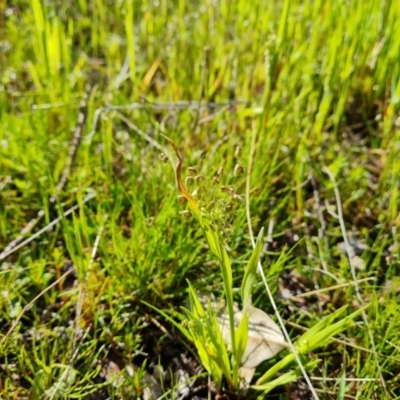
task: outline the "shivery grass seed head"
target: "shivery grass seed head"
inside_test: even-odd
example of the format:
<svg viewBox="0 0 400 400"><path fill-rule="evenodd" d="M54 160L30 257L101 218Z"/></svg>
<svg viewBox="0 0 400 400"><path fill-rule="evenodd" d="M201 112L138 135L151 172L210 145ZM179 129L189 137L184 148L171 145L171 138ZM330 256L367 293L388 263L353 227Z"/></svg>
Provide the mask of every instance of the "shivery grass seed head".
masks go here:
<svg viewBox="0 0 400 400"><path fill-rule="evenodd" d="M221 185L217 185L223 177L224 169L221 165L210 180L204 175L199 173L196 167L189 167L185 179L185 185L191 191L190 194L196 202L203 218L210 220L212 229L219 233L226 243L229 241L234 232L232 221L236 216L235 211L238 205L244 203L242 197L237 193L233 187ZM244 174L244 168L237 163L233 171L233 178ZM184 203L182 200L183 195L179 195L178 199L180 203ZM239 147L237 147L234 154L240 154ZM186 212L181 214L186 220L188 215Z"/></svg>

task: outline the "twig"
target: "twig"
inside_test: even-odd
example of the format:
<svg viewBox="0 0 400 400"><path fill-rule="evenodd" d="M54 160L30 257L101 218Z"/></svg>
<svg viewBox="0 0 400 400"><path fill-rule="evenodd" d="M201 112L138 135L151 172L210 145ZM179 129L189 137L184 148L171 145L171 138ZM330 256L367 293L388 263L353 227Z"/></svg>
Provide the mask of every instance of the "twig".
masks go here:
<svg viewBox="0 0 400 400"><path fill-rule="evenodd" d="M314 174L312 168L310 174L311 179L311 183L313 188L313 192L314 198L321 227L318 229L318 233L319 239L323 241L325 245L325 248L327 256L327 260L329 263L331 258L330 255L329 244L327 236L325 234L327 229L327 225L322 211L321 203L318 189ZM322 252L321 254L321 260L323 264L324 269L327 270L326 261L322 257Z"/></svg>
<svg viewBox="0 0 400 400"><path fill-rule="evenodd" d="M152 102L146 99L142 102L135 102L130 104L124 105L108 105L104 107L97 109L103 112L118 111L127 111L132 110L153 108L155 110L173 110L177 111L192 110L197 111L199 108L202 109L206 108L211 109L216 109L229 106L238 105L247 105L251 103L246 100L229 101L219 102L186 101L164 102Z"/></svg>
<svg viewBox="0 0 400 400"><path fill-rule="evenodd" d="M62 175L57 186L55 191L55 195L51 197L50 202L53 203L56 201L56 196L63 190L67 183L73 161L74 161L78 149L82 134L82 132L86 117L86 101L82 100L80 103L77 123L75 128L73 137L71 141L70 148L66 164L65 164Z"/></svg>
<svg viewBox="0 0 400 400"><path fill-rule="evenodd" d="M157 110L196 110L200 107L201 108L209 108L214 109L226 106L233 105L247 105L251 102L247 100L228 101L218 102L209 102L187 101L163 102L152 102L144 98L145 102L140 103L136 102L128 105L123 105L107 106L106 109L112 111L118 111L134 109L141 109L150 107Z"/></svg>
<svg viewBox="0 0 400 400"><path fill-rule="evenodd" d="M54 204L58 195L64 188L67 183L70 170L76 154L79 144L85 119L86 102L83 99L80 104L80 107L78 115L78 119L71 142L69 154L60 179L56 187L54 195L50 199L50 203ZM43 208L38 211L36 216L28 222L24 228L20 232L18 236L10 242L7 246L0 254L0 261L13 252L13 250L33 228L44 215L45 213Z"/></svg>
<svg viewBox="0 0 400 400"><path fill-rule="evenodd" d="M52 288L57 285L60 281L66 277L71 273L72 273L73 269L70 269L45 289L41 292L31 301L25 306L24 307L10 328L4 337L1 339L0 344L2 347L8 338L14 330L25 313L38 299Z"/></svg>
<svg viewBox="0 0 400 400"><path fill-rule="evenodd" d="M311 375L310 379L316 381L329 381L338 382L342 381L349 382L373 382L378 380L374 378L339 378L319 377L312 377Z"/></svg>
<svg viewBox="0 0 400 400"><path fill-rule="evenodd" d="M150 320L154 325L155 325L165 334L171 339L173 338L172 336L164 326L158 322L155 318L151 317Z"/></svg>
<svg viewBox="0 0 400 400"><path fill-rule="evenodd" d="M304 181L295 186L290 188L291 191L296 191L307 186L311 179L310 175L308 175ZM279 194L286 192L288 190L285 188L281 190L276 193Z"/></svg>
<svg viewBox="0 0 400 400"><path fill-rule="evenodd" d="M149 135L140 129L133 123L121 113L117 112L117 116L132 130L142 137L149 143L159 150L165 153L171 162L172 165L174 165L174 161L167 148L161 145Z"/></svg>
<svg viewBox="0 0 400 400"><path fill-rule="evenodd" d="M130 60L129 53L128 51L123 65L120 71L116 77L115 76L114 82L113 84L114 88L118 90L122 82L127 79L128 76L129 78L129 70Z"/></svg>
<svg viewBox="0 0 400 400"><path fill-rule="evenodd" d="M394 344L388 340L385 340L385 344L386 343L393 347L397 350L400 351L400 346Z"/></svg>
<svg viewBox="0 0 400 400"><path fill-rule="evenodd" d="M76 306L75 318L74 323L74 333L72 342L72 346L69 361L69 366L72 367L73 362L78 353L77 342L77 334L80 320L82 312L83 304L87 288L87 284L90 273L92 268L99 244L101 236L103 232L104 228L104 223L99 229L92 249L91 256L89 263L83 282L81 282L81 290L79 290ZM58 393L58 388L66 378L69 372L69 368L66 368L63 373L56 386L49 400L53 399L56 393ZM90 330L88 328L87 332ZM105 222L107 216L104 221Z"/></svg>
<svg viewBox="0 0 400 400"><path fill-rule="evenodd" d="M104 107L101 107L95 110L91 131L89 133L85 138L86 142L91 142L96 132L99 119L102 114L105 115L109 112L114 111L130 111L140 109L145 109L152 108L155 110L163 110L176 111L193 110L197 111L205 108L213 110L218 109L232 109L233 106L238 105L249 105L251 101L245 100L219 102L178 101L174 102L152 102L143 97L143 102L136 102L125 105L108 105ZM207 120L200 119L201 123L207 122ZM215 113L211 115L215 116Z"/></svg>
<svg viewBox="0 0 400 400"><path fill-rule="evenodd" d="M304 265L302 266L310 269L313 271L326 275L330 277L334 280L340 284L342 283L346 283L344 281L338 278L332 273L323 269L321 269L309 266L310 265Z"/></svg>
<svg viewBox="0 0 400 400"><path fill-rule="evenodd" d="M25 235L29 233L39 220L44 214L44 210L42 209L41 209L34 218L29 221L24 228L20 231L19 235L8 244L0 254L0 261L4 259L9 255L19 248L18 245L25 236Z"/></svg>
<svg viewBox="0 0 400 400"><path fill-rule="evenodd" d="M50 109L53 108L64 107L68 105L76 105L73 103L59 102L55 102L53 103L48 103L36 104L32 104L31 109L33 111Z"/></svg>
<svg viewBox="0 0 400 400"><path fill-rule="evenodd" d="M348 238L345 224L343 214L342 204L341 199L336 180L332 172L326 167L324 167L323 170L329 177L333 185L337 206L337 211L340 225L350 266L352 276L354 283L355 290L358 301L363 305L363 300L361 294L360 288L358 284L357 279L356 266L354 265L353 258L351 254L351 246ZM386 393L389 395L384 378L382 372L377 352L375 343L374 338L371 331L368 319L366 312L363 309L362 314L365 326L367 327L368 333L372 348L374 352L375 360L379 373L381 382Z"/></svg>
<svg viewBox="0 0 400 400"><path fill-rule="evenodd" d="M272 217L271 220L269 222L268 228L267 235L260 257L260 262L262 263L264 259L267 252L268 252L269 246L272 242L273 243L272 237L274 226L274 220Z"/></svg>
<svg viewBox="0 0 400 400"><path fill-rule="evenodd" d="M227 111L232 109L231 105L223 107L222 107L217 111L204 117L199 119L198 121L198 125L206 124L206 123L210 122L217 117Z"/></svg>
<svg viewBox="0 0 400 400"><path fill-rule="evenodd" d="M355 285L362 282L368 281L375 280L374 276L369 278L367 278L361 279L356 282L349 282L328 287L306 292L286 298L286 300L295 300L299 298L306 297L338 289L350 286L351 285Z"/></svg>
<svg viewBox="0 0 400 400"><path fill-rule="evenodd" d="M4 259L10 255L35 239L45 232L49 230L64 218L79 208L79 203L64 212L64 214L58 217L47 225L32 235L22 242L11 248L3 251L0 255L0 261ZM83 200L83 204L84 204L96 196L93 193L86 196Z"/></svg>
<svg viewBox="0 0 400 400"><path fill-rule="evenodd" d="M104 111L104 108L97 108L94 113L92 125L92 127L89 133L84 139L86 142L90 144L95 134L96 134L98 122L101 115Z"/></svg>
<svg viewBox="0 0 400 400"><path fill-rule="evenodd" d="M0 191L2 191L8 183L10 183L12 179L11 176L6 176L4 180L0 183Z"/></svg>
<svg viewBox="0 0 400 400"><path fill-rule="evenodd" d="M280 314L269 286L267 281L260 260L258 263L258 269L267 292L270 302L277 317L280 326L299 367L306 382L315 400L318 400L319 398L299 356L297 353L286 328L284 324L283 319ZM254 249L256 244L255 242L254 235L251 223L250 201L251 173L255 151L256 139L256 129L253 127L252 131L250 148L246 179L246 214L249 233L252 246Z"/></svg>

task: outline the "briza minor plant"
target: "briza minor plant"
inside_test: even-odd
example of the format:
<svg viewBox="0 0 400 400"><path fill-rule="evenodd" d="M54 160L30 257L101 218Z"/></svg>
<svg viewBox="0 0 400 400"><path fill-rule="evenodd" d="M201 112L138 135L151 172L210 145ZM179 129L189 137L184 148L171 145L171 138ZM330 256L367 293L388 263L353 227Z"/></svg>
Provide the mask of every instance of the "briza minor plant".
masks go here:
<svg viewBox="0 0 400 400"><path fill-rule="evenodd" d="M212 378L219 394L226 391L244 394L250 388L261 393L260 398L277 386L289 383L301 376L301 371L297 366L284 373L283 371L297 360L292 351L266 371L252 386L251 383L256 367L263 361L273 357L283 350L289 347L279 327L266 313L252 305L251 297L253 286L256 280L258 265L263 246L263 228L259 233L255 247L244 271L240 289L242 309L235 303L231 261L226 248L226 243L232 231L226 212L231 211L232 201L243 201L233 188L222 186L221 190L228 193L231 201L208 194L203 177L193 168L189 168L189 176L185 179L186 187L182 182L182 159L175 143L169 138L163 135L172 146L178 159L175 169L175 178L180 200L186 203L188 209L182 212L184 217L194 217L202 229L210 250L219 262L223 282L224 294L222 301L213 301L197 294L192 285L188 281L190 308L183 308L184 316L179 323L162 311L157 309L161 314L178 328L195 346L202 364ZM317 323L297 340L293 347L298 355L304 355L328 343L331 338L348 327L356 316L361 313L362 309L356 311L348 316L344 316L347 307L343 307ZM305 361L305 369L312 370L318 364L319 360ZM243 169L238 163L234 170L234 175L243 174ZM213 179L213 184L218 183L222 172L220 168ZM195 186L194 191L190 194L186 186ZM239 156L239 149L236 149L235 158Z"/></svg>

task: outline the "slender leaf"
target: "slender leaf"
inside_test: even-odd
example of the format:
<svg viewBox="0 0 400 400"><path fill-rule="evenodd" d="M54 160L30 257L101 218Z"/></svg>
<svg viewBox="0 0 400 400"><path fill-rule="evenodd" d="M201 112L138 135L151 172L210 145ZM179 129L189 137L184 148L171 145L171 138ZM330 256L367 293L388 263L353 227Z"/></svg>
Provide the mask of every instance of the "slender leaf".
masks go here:
<svg viewBox="0 0 400 400"><path fill-rule="evenodd" d="M246 308L251 302L251 295L253 286L256 276L257 268L260 257L262 251L263 241L263 233L264 229L262 228L259 233L256 244L246 268L242 283L241 289L241 293L243 308Z"/></svg>

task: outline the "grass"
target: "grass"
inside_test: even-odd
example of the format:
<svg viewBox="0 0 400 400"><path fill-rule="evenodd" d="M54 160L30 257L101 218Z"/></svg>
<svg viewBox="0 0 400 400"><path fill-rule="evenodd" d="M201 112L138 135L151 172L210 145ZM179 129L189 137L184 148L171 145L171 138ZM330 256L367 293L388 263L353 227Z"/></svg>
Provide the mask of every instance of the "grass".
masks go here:
<svg viewBox="0 0 400 400"><path fill-rule="evenodd" d="M218 265L206 249L206 243L195 222L182 219L172 167L158 159L160 151L173 155L162 133L172 138L184 156L184 168L195 165L209 179L223 165L225 184L236 184L238 194L245 194L245 178L236 182L232 175L235 147L242 146L242 163L251 178L250 214L253 231L272 228L262 265L284 323L293 339L347 303L349 313L369 303L365 316L331 344L312 352L306 360L320 360L310 376L320 399L390 399L399 398L399 310L400 102L400 4L395 1L241 1L126 1L80 0L74 3L17 0L10 4L0 1L0 252L32 221L22 236L28 242L10 254L0 255L0 398L129 398L142 395L145 384L139 377L161 365L173 379L164 378L164 398L178 398L176 355L186 352L188 377L204 382L194 350L174 328L142 300L173 316L188 298L187 278L197 290L220 294L223 287ZM228 249L236 288L252 249L244 206L238 208ZM253 299L258 308L274 313L261 281L255 285ZM282 399L305 396L300 382L272 392ZM358 260L342 252L343 233L358 240ZM352 266L361 259L364 267L355 269L357 279L371 278L355 285ZM313 296L286 298L316 289L327 289ZM31 237L59 217L59 221L37 237ZM251 172L247 170L254 137L255 141ZM142 372L128 374L134 363ZM267 361L264 372L277 360ZM84 111L84 121L78 122L80 111ZM74 211L64 217L63 212L73 207Z"/></svg>

